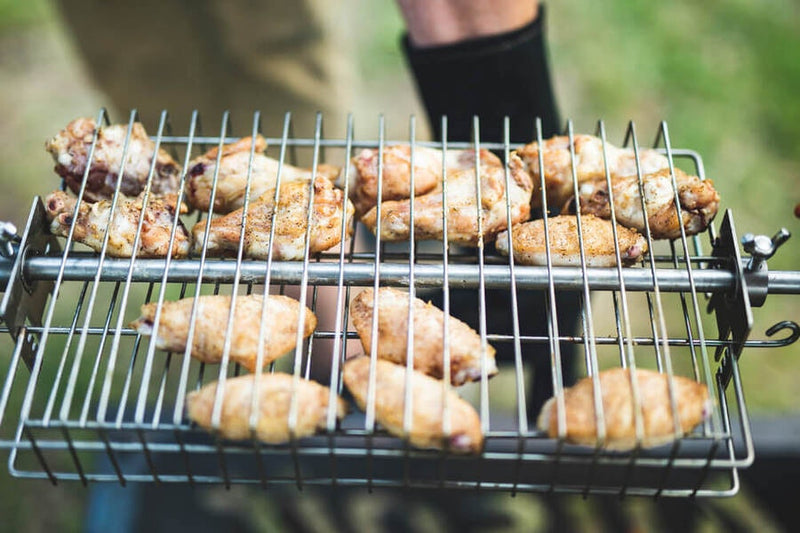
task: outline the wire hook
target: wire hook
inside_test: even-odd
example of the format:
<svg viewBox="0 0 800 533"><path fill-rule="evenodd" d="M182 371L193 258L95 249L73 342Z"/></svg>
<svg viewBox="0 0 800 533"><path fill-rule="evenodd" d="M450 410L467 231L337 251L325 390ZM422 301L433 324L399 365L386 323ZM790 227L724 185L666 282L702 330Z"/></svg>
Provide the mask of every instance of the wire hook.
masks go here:
<svg viewBox="0 0 800 533"><path fill-rule="evenodd" d="M792 321L786 320L777 323L765 331L767 337L771 337L780 331L786 329L791 330L791 334L785 338L777 340L764 341L765 345L769 347L779 347L791 345L799 339L800 339L800 325Z"/></svg>

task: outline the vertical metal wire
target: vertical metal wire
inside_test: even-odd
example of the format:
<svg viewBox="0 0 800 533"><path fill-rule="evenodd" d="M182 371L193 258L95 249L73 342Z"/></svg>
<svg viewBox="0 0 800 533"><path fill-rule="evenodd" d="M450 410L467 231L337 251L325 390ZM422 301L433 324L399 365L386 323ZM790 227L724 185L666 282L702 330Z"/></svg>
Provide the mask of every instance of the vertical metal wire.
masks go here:
<svg viewBox="0 0 800 533"><path fill-rule="evenodd" d="M452 378L451 371L450 325L449 255L449 238L447 186L447 179L448 121L446 116L441 116L442 175L442 226L443 230L442 243L442 260L443 276L442 280L443 302L443 332L442 348L443 368L442 391L442 435L449 442L449 437L452 432L452 423L449 402L449 392ZM443 488L445 479L444 464L444 452L440 455L439 468L439 487Z"/></svg>
<svg viewBox="0 0 800 533"><path fill-rule="evenodd" d="M365 429L367 433L367 468L368 476L367 485L368 491L372 493L373 477L373 441L375 426L376 394L376 375L378 343L379 294L380 282L381 244L381 231L382 227L381 218L384 162L383 157L385 146L385 117L380 113L379 118L378 176L376 207L375 250L373 292L373 311L371 329L370 361L367 390L367 398L365 416Z"/></svg>
<svg viewBox="0 0 800 533"><path fill-rule="evenodd" d="M597 433L596 450L602 448L605 444L606 433L604 409L600 382L594 331L593 317L586 261L586 253L583 235L580 209L576 209L576 218L583 288L583 303L584 343L587 374L591 377L593 384L593 397L596 429ZM571 173L575 197L579 199L580 191L578 182L573 125L571 120L567 123L570 152Z"/></svg>
<svg viewBox="0 0 800 533"><path fill-rule="evenodd" d="M542 210L547 273L548 273L548 289L546 301L548 312L548 334L550 345L551 373L553 391L556 404L557 430L558 443L555 451L552 472L549 489L550 494L554 491L562 451L566 437L567 427L560 345L560 340L551 249L549 231L549 210L547 198L546 176L544 162L544 145L541 118L536 116L535 123L539 174L540 180L540 191Z"/></svg>
<svg viewBox="0 0 800 533"><path fill-rule="evenodd" d="M113 316L120 287L120 283L116 281L108 306L108 308L100 337L100 342L96 352L95 361L90 376L89 382L86 390L79 420L81 427L85 427L87 420L89 408L93 394L94 386L108 335L111 321ZM119 316L124 316L125 307L124 302L120 304ZM118 330L115 335L119 334Z"/></svg>
<svg viewBox="0 0 800 533"><path fill-rule="evenodd" d="M309 185L309 198L307 206L307 213L302 270L299 299L300 303L295 346L295 353L291 394L288 418L288 426L295 470L297 487L302 490L302 476L297 457L296 429L298 417L298 403L297 392L300 381L300 375L303 353L304 326L306 310L306 302L309 274L308 274L310 251L311 231L314 218L314 204L315 192L314 181L318 170L322 123L322 113L317 113L315 125L312 170L312 179ZM309 353L309 358L313 355Z"/></svg>
<svg viewBox="0 0 800 533"><path fill-rule="evenodd" d="M25 344L25 339L28 334L26 326L21 326L18 331L16 336L15 347L9 363L9 370L4 381L2 391L0 394L0 427L2 427L2 423L7 405L10 397L12 387L21 355L22 349Z"/></svg>
<svg viewBox="0 0 800 533"><path fill-rule="evenodd" d="M134 343L126 372L115 420L115 426L117 430L122 428L125 411L127 410L127 402L134 377L134 372L135 366L138 360L138 356L142 338L141 336L137 336ZM151 299L153 287L152 284L148 287L145 297L144 302L149 303Z"/></svg>
<svg viewBox="0 0 800 533"><path fill-rule="evenodd" d="M486 309L485 264L484 248L485 240L483 223L482 200L482 191L480 145L480 122L478 116L473 116L472 126L473 132L473 143L475 155L475 174L477 225L478 237L478 265L479 281L478 285L479 297L479 331L481 343L480 360L481 373L480 390L480 415L482 436L486 436L490 429L490 419L488 385L487 353L488 349Z"/></svg>
<svg viewBox="0 0 800 533"><path fill-rule="evenodd" d="M222 414L222 406L225 396L225 387L232 343L233 329L236 313L236 304L241 275L242 264L247 227L247 220L250 203L250 196L253 164L255 153L255 138L257 134L260 120L260 114L257 110L254 114L251 138L251 145L246 174L246 182L236 260L235 271L231 290L230 305L223 344L222 357L220 362L217 382L211 416L211 429L217 437L216 442L218 454L222 470L225 475L225 484L226 488L230 486L224 452L219 434ZM209 239L210 234L206 233L206 243ZM258 391L254 390L252 395L257 395ZM305 306L300 306L302 311ZM215 172L219 171L218 167Z"/></svg>
<svg viewBox="0 0 800 533"><path fill-rule="evenodd" d="M657 138L661 137L664 142L667 158L669 165L670 175L677 218L680 224L681 242L684 255L686 272L688 277L695 322L697 330L706 381L709 391L713 389L714 383L709 364L705 335L702 323L696 288L685 229L683 222L680 203L679 190L677 184L671 143L667 123L662 120ZM719 413L715 402L712 409L711 418L713 428L718 434L720 425ZM677 423L677 411L673 412ZM674 391L670 394L674 395Z"/></svg>
<svg viewBox="0 0 800 533"><path fill-rule="evenodd" d="M413 409L414 405L413 388L414 383L413 378L415 354L414 336L415 287L415 246L416 242L415 227L415 202L416 126L415 118L412 114L409 120L409 142L410 146L409 179L409 245L408 266L409 278L406 341L406 360L404 380L404 402L402 424L404 443L404 482L407 486L409 475L409 462L410 436L413 429ZM443 400L446 406L446 393L443 389ZM449 368L445 372L449 378ZM377 308L372 312L377 314Z"/></svg>
<svg viewBox="0 0 800 533"><path fill-rule="evenodd" d="M111 348L109 355L105 379L101 394L101 404L103 417L98 417L98 421L102 421L104 417L117 357L125 313L132 283L132 278L146 212L149 200L159 152L164 129L168 116L166 111L162 111L160 118L154 150L142 201L142 208L139 218L127 275L124 287ZM175 206L175 216L166 261L171 260L173 250L175 233L179 222L184 177L181 181L181 188ZM88 416L88 402L85 406L86 415ZM170 264L166 262L165 274ZM157 313L161 311L159 306Z"/></svg>
<svg viewBox="0 0 800 533"><path fill-rule="evenodd" d="M681 307L684 320L684 325L686 330L689 350L691 355L694 380L700 381L700 370L698 364L693 331L685 294L681 291L678 295L681 302ZM673 267L677 270L679 267L679 263L674 240L669 241Z"/></svg>
<svg viewBox="0 0 800 533"><path fill-rule="evenodd" d="M188 139L175 208L175 218L171 227L168 248L169 252L165 258L165 267L161 282L154 319L152 335L149 343L146 357L148 361L153 358L163 304L167 287L168 272L172 261L172 251L174 246L178 228L181 224L180 217L181 206L184 200L184 190L193 142L198 120L198 114L196 110L192 114ZM105 420L116 364L120 340L119 336L126 307L127 296L134 264L135 253L131 260L126 285L126 292L116 326L117 330L112 345L97 412L97 421L101 422ZM148 179L146 191L149 195L156 157L161 141L162 127L167 119L167 112L162 112L153 160ZM140 218L138 234L141 229L142 220Z"/></svg>
<svg viewBox="0 0 800 533"><path fill-rule="evenodd" d="M273 204L274 208L271 214L265 273L256 357L256 366L253 378L253 387L254 393L251 397L250 412L248 424L262 487L267 488L267 480L266 473L260 450L261 444L256 432L260 411L260 396L256 391L260 391L265 355L266 328L268 313L269 292L271 285L271 279L275 233L281 185L287 150L287 142L291 127L291 113L285 113L275 186L273 194ZM304 302L300 302L300 307L305 306Z"/></svg>
<svg viewBox="0 0 800 533"><path fill-rule="evenodd" d="M15 444L10 453L8 463L9 469L13 469L24 428L32 407L33 399L38 384L45 351L54 316L55 309L64 277L67 259L72 250L75 228L73 223L69 228L62 258L52 291L52 296L48 305L41 335L28 382L20 412L20 416L15 436ZM72 219L76 220L85 191L94 156L96 146L99 133L99 125L107 116L106 110L101 108L96 122L98 126L93 133L92 140L88 151L86 167L82 179L73 213ZM52 483L56 482L55 478L43 462ZM37 455L41 456L36 447ZM35 441L31 440L35 447Z"/></svg>
<svg viewBox="0 0 800 533"><path fill-rule="evenodd" d="M659 332L654 311L653 299L650 292L646 293L646 300L648 308L648 314L651 334L653 339L654 352L657 369L659 373L663 373L663 356L661 352L661 346L660 341L661 335Z"/></svg>
<svg viewBox="0 0 800 533"><path fill-rule="evenodd" d="M511 209L511 183L509 162L510 158L510 119L506 115L503 122L503 145L504 178L506 213L506 225L508 237L508 261L510 281L509 286L509 293L511 300L512 323L517 405L517 424L518 428L517 445L517 463L511 493L512 497L516 495L520 472L522 468L524 445L528 432L527 407L525 393L524 367L522 358L519 321L518 293L516 278Z"/></svg>
<svg viewBox="0 0 800 533"><path fill-rule="evenodd" d="M215 167L213 175L203 242L201 249L200 262L188 327L186 346L182 362L181 373L173 415L173 424L178 425L182 419L191 353L200 305L199 300L202 287L203 274L205 269L211 224L215 204L219 174L224 148L225 139L229 128L230 114L226 110L222 115ZM135 420L138 425L142 423L152 367L152 355L155 349L149 347L135 414ZM218 458L226 487L230 484L227 466L221 448L218 448ZM154 330L150 343L151 347L156 338ZM187 149L186 159L189 159L190 145ZM217 284L215 293L219 288Z"/></svg>
<svg viewBox="0 0 800 533"><path fill-rule="evenodd" d="M629 365L631 374L635 375L635 360L633 348L632 332L626 287L622 270L622 263L620 250L613 186L609 165L605 125L601 119L598 126L603 152L604 170L608 192L608 204L610 209L617 275L620 287L619 291L622 314L622 319L624 328L622 332L626 339L625 348L626 359L621 349L620 355L621 366ZM639 396L638 384L637 380L633 380L632 390L635 406L640 404L637 400ZM635 418L637 436L641 427L641 419L636 411Z"/></svg>
<svg viewBox="0 0 800 533"><path fill-rule="evenodd" d="M133 127L138 115L137 110L132 110L130 116L122 153L119 171L111 204L108 226L105 228L103 240L98 260L98 265L90 294L85 317L68 381L59 416L61 422L68 420L72 399L74 395L79 371L88 336L88 332L100 284L100 279L107 252L110 235L110 228L114 220L119 201L121 184L128 156ZM72 219L77 221L77 216Z"/></svg>
<svg viewBox="0 0 800 533"><path fill-rule="evenodd" d="M138 114L136 110L131 110L127 130L123 146L120 164L117 179L109 213L108 224L105 229L96 271L82 328L66 387L59 414L59 420L62 425L69 419L69 414L88 337L88 333L100 284L102 270L107 254L110 232L119 202L120 188L128 156L133 127L137 120ZM62 426L64 435L77 470L83 485L87 483L80 460L74 449L74 444L66 427ZM77 221L77 214L83 197L79 195L72 221ZM87 173L91 166L91 157L87 163ZM85 178L81 191L85 191ZM74 230L75 222L71 226L71 234ZM95 144L97 137L97 130L95 136Z"/></svg>
<svg viewBox="0 0 800 533"><path fill-rule="evenodd" d="M173 425L179 425L183 417L183 412L188 381L189 366L191 361L191 353L199 310L199 298L201 294L203 279L203 273L205 268L210 228L216 198L218 177L223 151L225 137L229 127L229 114L226 110L222 116L215 168L212 180L211 191L204 233L204 241L201 248L200 263L194 289L193 301L187 333L186 347L184 351L178 387L173 414ZM191 135L195 134L194 125L199 126L199 117L196 111L193 115ZM188 165L190 155L191 143L188 144L186 155L186 162L184 166ZM149 380L149 374L146 374L147 379L143 378L142 385L145 389L145 397L147 384ZM151 336L151 343L155 342L155 335ZM201 375L205 365L201 365ZM161 309L161 300L157 309ZM140 407L137 406L137 414ZM219 289L217 285L215 292Z"/></svg>
<svg viewBox="0 0 800 533"><path fill-rule="evenodd" d="M81 291L75 306L75 311L68 332L61 358L55 376L42 419L46 428L50 424L50 420L55 404L59 387L66 364L70 347L74 338L74 334L76 330L78 321L85 299L87 291L89 285L89 281L84 281Z"/></svg>
<svg viewBox="0 0 800 533"><path fill-rule="evenodd" d="M347 340L347 312L349 297L349 291L344 291L345 283L344 268L346 248L345 244L348 227L347 209L349 200L349 189L353 136L353 116L350 112L347 117L344 165L342 172L343 176L343 204L340 237L340 246L338 264L339 268L337 285L336 314L334 329L334 339L330 373L328 405L326 420L326 428L328 439L331 479L332 485L337 486L337 463L334 451L334 434L336 427L338 408L338 392L341 381L340 373L343 362L344 346ZM355 234L351 239L355 242Z"/></svg>
<svg viewBox="0 0 800 533"><path fill-rule="evenodd" d="M655 313L659 327L652 323L654 334L654 344L657 357L658 357L658 336L657 332L660 328L664 355L663 359L668 378L668 389L672 412L676 414L676 405L672 375L671 355L665 316L660 290L656 275L655 256L653 249L653 241L650 229L649 216L646 202L647 198L644 188L644 177L641 165L638 140L634 123L630 121L624 144L627 144L628 139L631 140L636 167L638 193L639 193L646 238L648 244L650 268L654 286L653 295L655 302ZM630 460L620 492L620 497L624 497L628 490L629 481L635 464L641 449L643 435L637 434L635 447L630 456ZM677 422L677 418L673 417L673 421ZM680 432L676 430L676 438ZM641 411L641 405L636 411ZM650 297L648 293L648 304Z"/></svg>

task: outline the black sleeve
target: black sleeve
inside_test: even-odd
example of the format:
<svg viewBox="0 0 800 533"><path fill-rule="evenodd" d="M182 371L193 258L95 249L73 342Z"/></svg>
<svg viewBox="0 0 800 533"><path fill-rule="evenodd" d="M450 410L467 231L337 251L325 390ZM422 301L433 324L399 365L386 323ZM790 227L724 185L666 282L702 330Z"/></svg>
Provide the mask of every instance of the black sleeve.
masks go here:
<svg viewBox="0 0 800 533"><path fill-rule="evenodd" d="M412 46L406 34L403 39L403 46L407 60L412 70L436 140L441 138L441 116L448 116L448 139L455 141L470 141L473 115L480 117L481 141L503 142L503 118L508 115L511 120L511 142L528 142L535 137L535 117L542 119L543 136L548 137L556 133L559 127L559 119L553 95L546 57L544 37L544 8L540 6L538 17L525 27L503 34L475 39L450 45L422 48Z"/></svg>

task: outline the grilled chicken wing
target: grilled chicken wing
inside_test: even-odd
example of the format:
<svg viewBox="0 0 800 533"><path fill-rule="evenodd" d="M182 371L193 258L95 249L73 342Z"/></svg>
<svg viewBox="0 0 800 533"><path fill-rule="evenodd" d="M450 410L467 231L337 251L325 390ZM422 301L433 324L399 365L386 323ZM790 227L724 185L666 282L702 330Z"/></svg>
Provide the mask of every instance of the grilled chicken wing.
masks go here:
<svg viewBox="0 0 800 533"><path fill-rule="evenodd" d="M601 390L606 433L605 448L617 450L630 450L636 445L634 403L629 370L619 368L600 372L598 376ZM669 442L675 438L675 428L669 393L667 375L639 368L636 372L641 403L641 412L644 432L643 447L653 447ZM595 446L597 438L597 432L592 379L588 376L564 391L566 414L566 440L572 443ZM674 376L673 381L679 424L682 434L687 434L707 417L711 409L707 386L684 377ZM558 436L557 409L555 396L544 405L537 423L538 428L554 439Z"/></svg>
<svg viewBox="0 0 800 533"><path fill-rule="evenodd" d="M672 239L679 238L681 234L681 223L678 218L669 168L643 176L642 181L651 236L655 239ZM720 198L711 180L702 180L696 176L688 175L675 167L675 175L680 203L682 223L686 236L704 231L717 212ZM612 178L612 184L616 219L618 223L645 233L644 219L637 175ZM605 218L611 218L607 182L604 178L584 182L580 187L580 204L582 213L589 213Z"/></svg>
<svg viewBox="0 0 800 533"><path fill-rule="evenodd" d="M391 288L381 288L378 292L378 357L404 365L407 354L408 293ZM416 298L414 302L414 343L413 348L414 368L440 380L443 376L443 329L444 313L433 305ZM449 338L451 383L457 387L468 381L477 381L481 379L481 337L465 323L451 316L449 320ZM365 351L368 355L371 351L374 289L365 289L353 300L350 307L351 318ZM487 377L491 377L498 372L495 360L495 349L487 343L486 352Z"/></svg>
<svg viewBox="0 0 800 533"><path fill-rule="evenodd" d="M408 437L411 445L422 448L446 449L458 453L480 453L483 441L479 416L473 407L451 390L447 396L447 408L449 415L450 432L446 437L443 431L443 420L444 400L442 382L416 371L412 371L413 404L411 430ZM377 360L375 395L375 418L391 434L402 437L405 400L405 367L385 360ZM348 360L344 365L343 380L361 410L367 410L370 359L367 355Z"/></svg>
<svg viewBox="0 0 800 533"><path fill-rule="evenodd" d="M45 206L50 223L50 230L53 234L66 237L70 230L70 226L75 224L74 241L83 243L96 251L101 251L106 230L109 234L107 254L112 257L132 257L134 240L142 210L143 195L133 199L119 197L115 213L111 220L111 200L103 200L93 203L81 202L76 220L72 221L77 199L62 191L55 191L46 197ZM175 218L175 203L156 196L151 196L145 209L137 257L144 258L158 258L167 256L170 237ZM179 220L171 255L177 258L187 257L190 250L189 233Z"/></svg>
<svg viewBox="0 0 800 533"><path fill-rule="evenodd" d="M275 239L273 247L273 258L280 260L303 260L307 220L310 183L296 181L281 184L276 218ZM312 222L310 233L310 252L315 253L327 250L340 243L342 220L346 225L346 236L350 237L353 206L328 179L317 177L314 181L314 195ZM244 243L244 256L259 259L267 259L272 216L274 209L274 188L249 204ZM243 214L242 208L223 216L212 220L208 237L208 254L215 256L234 255L238 250ZM206 220L202 220L195 225L192 231L194 239L194 249L199 254L205 241Z"/></svg>
<svg viewBox="0 0 800 533"><path fill-rule="evenodd" d="M607 267L616 265L614 238L611 222L591 215L582 215L581 220L586 265L592 267ZM561 215L548 218L548 227L552 261L553 266L581 266L580 249L576 215ZM540 219L513 226L512 235L515 261L528 265L547 265L544 226L544 220ZM636 231L617 224L617 231L620 255L624 267L628 266L641 260L647 249L646 239ZM495 247L504 255L508 256L508 230L498 235Z"/></svg>
<svg viewBox="0 0 800 533"><path fill-rule="evenodd" d="M45 143L45 147L56 163L55 170L65 181L68 187L77 194L80 189L88 164L89 170L83 199L90 202L111 198L115 192L119 175L128 125L124 124L97 127L95 121L89 118L79 118L69 123L66 128ZM124 172L119 187L124 195L136 197L145 189L154 154L156 159L151 191L156 194L176 193L180 184L180 167L162 148L155 154L155 143L150 139L141 123L136 122L132 126ZM89 154L94 134L97 128L97 140L93 156L89 163Z"/></svg>
<svg viewBox="0 0 800 533"><path fill-rule="evenodd" d="M424 147L414 147L414 181L415 197L430 192L441 183L443 159L444 158L448 173L475 168L475 150L449 150L444 156L442 151ZM350 187L350 196L355 206L358 219L377 204L379 151L375 149L364 149L356 156L352 158L349 171ZM394 145L385 147L383 151L382 186L382 200L400 200L410 198L411 145ZM488 151L481 150L481 158L500 164L499 159ZM340 180L344 177L343 171Z"/></svg>
<svg viewBox="0 0 800 533"><path fill-rule="evenodd" d="M231 305L231 297L227 295L208 295L199 297L196 324L193 336L191 354L194 358L207 363L218 363L222 360L225 338L225 327L228 322ZM300 309L300 303L292 298L280 295L270 295L267 301L266 320L264 324L264 352L263 363L267 364L277 359L295 347ZM252 372L256 370L256 363L261 323L263 299L261 295L237 295L229 358ZM156 345L159 349L172 352L183 352L186 347L194 298L186 298L178 301L164 302L159 320ZM157 301L142 305L140 318L129 325L144 336L153 335ZM314 331L317 321L312 311L306 308L304 318L303 337L307 337Z"/></svg>
<svg viewBox="0 0 800 533"><path fill-rule="evenodd" d="M544 142L543 156L547 202L550 208L563 206L569 198L574 196L569 136L556 136ZM605 178L605 167L602 142L600 138L588 135L573 135L577 178L579 183L600 177ZM606 143L609 170L611 177L633 175L637 174L636 159L633 149L619 148ZM540 207L541 186L538 142L533 142L516 151L533 179L534 192L532 199L534 207ZM646 174L668 167L668 161L666 157L654 150L642 149L639 153L642 173Z"/></svg>
<svg viewBox="0 0 800 533"><path fill-rule="evenodd" d="M249 426L252 396L256 392L259 396L255 434L260 441L271 444L287 443L291 438L289 423L291 399L293 393L297 399L297 421L294 430L294 438L303 438L325 428L329 403L329 388L301 377L293 391L293 376L282 373L260 375L257 391L255 388L255 375L250 375L228 378L224 385L219 433L222 437L234 440L245 440L251 437ZM190 392L187 396L187 410L189 418L206 430L211 430L212 413L218 382L212 382L197 391ZM342 398L337 398L335 409L339 420L345 416L348 408Z"/></svg>
<svg viewBox="0 0 800 533"><path fill-rule="evenodd" d="M274 189L277 183L279 161L264 155L268 143L261 135L254 138L246 137L236 142L223 146L217 178L217 188L214 204L214 213L228 213L243 206L246 189L251 147L255 144L251 173L251 199L257 198L268 191ZM208 211L211 195L214 175L217 167L218 148L216 147L190 162L187 185L187 195L189 203L196 209ZM311 180L312 169L297 168L284 162L281 172L281 183L299 181L307 183ZM339 171L338 167L329 165L319 164L316 175L334 180Z"/></svg>
<svg viewBox="0 0 800 533"><path fill-rule="evenodd" d="M505 184L505 168L496 156L486 157L482 153L480 174L481 206L477 206L476 181L474 168L458 170L447 175L447 209L448 241L468 246L475 246L479 243L478 228L478 214L481 216L484 242L492 242L498 233L507 227L506 203L510 204L512 224L527 220L530 215L530 202L532 187L530 176L524 171L522 163L517 157L512 155L509 161L510 177L510 190L506 195ZM414 211L415 221L414 228L415 238L421 240L441 240L443 236L443 198L441 184L432 192L415 198ZM389 241L408 241L410 234L410 200L384 201L381 206L381 239ZM361 220L374 234L377 229L377 207L367 212Z"/></svg>

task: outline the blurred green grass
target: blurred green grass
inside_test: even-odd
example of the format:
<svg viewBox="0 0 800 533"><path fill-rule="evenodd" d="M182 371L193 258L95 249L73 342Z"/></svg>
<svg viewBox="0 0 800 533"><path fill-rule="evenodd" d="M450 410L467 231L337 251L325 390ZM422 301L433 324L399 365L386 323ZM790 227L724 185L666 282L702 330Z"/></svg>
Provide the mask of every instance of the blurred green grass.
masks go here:
<svg viewBox="0 0 800 533"><path fill-rule="evenodd" d="M770 234L783 225L798 234L769 262L772 268L797 270L800 265L800 226L792 216L793 205L799 201L800 149L800 8L796 2L785 0L691 2L684 0L663 3L619 0L600 2L561 0L547 6L551 64L562 115L574 119L576 131L594 131L596 120L605 119L611 142L621 142L628 120L635 120L642 144L652 143L660 120L668 120L673 146L693 148L703 156L707 175L716 181L725 207L733 209L740 236L747 231ZM46 193L50 183L52 162L42 149L43 140L77 115L95 115L100 106L109 104L89 80L49 1L0 0L0 143L5 194L0 199L0 216L22 224L32 195ZM390 1L372 2L355 2L360 20L369 20L353 38L357 40L365 110L396 109L409 100L409 84L398 45L402 26L397 9ZM46 490L43 482L0 483L0 529L75 529L82 513L83 491ZM800 363L796 349L744 351L741 368L749 405L754 412L799 412L800 396L796 384ZM770 297L763 309L756 310L755 338L779 319L800 320L798 297ZM1 354L9 354L11 345L5 338L0 344ZM52 508L50 513L36 512L43 504ZM706 323L707 337L715 332L711 322ZM28 516L40 517L32 526Z"/></svg>

